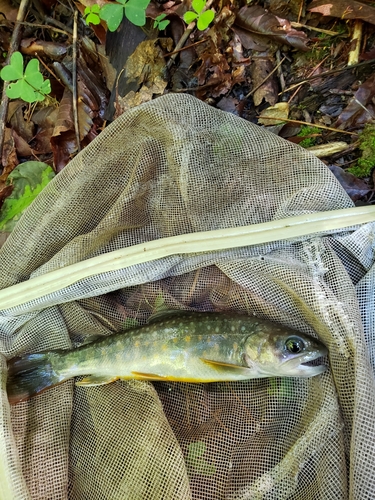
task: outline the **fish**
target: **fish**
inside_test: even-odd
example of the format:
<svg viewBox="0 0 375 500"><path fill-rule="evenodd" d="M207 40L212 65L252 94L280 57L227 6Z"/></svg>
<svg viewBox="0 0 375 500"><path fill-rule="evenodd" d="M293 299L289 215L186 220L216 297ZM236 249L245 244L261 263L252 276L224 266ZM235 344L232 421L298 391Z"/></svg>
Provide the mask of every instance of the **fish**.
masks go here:
<svg viewBox="0 0 375 500"><path fill-rule="evenodd" d="M75 384L84 387L108 384L117 380L173 381L192 383L235 381L267 377L310 377L323 373L328 367L319 359L327 355L327 349L318 339L277 323L236 312L193 312L166 313L150 319L147 324L105 337L71 350L59 350L28 354L9 360L8 365L7 392L10 403L15 404L74 377L85 376Z"/></svg>

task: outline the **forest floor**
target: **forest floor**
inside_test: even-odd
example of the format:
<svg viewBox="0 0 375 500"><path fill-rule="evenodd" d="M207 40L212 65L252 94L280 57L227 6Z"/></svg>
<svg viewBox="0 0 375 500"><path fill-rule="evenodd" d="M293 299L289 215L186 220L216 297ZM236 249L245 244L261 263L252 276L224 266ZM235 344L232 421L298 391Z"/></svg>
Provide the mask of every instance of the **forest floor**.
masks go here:
<svg viewBox="0 0 375 500"><path fill-rule="evenodd" d="M57 174L114 119L131 108L170 92L188 93L216 108L232 113L268 129L287 140L309 149L326 163L356 204L372 204L374 193L375 139L374 109L375 83L375 8L369 1L327 0L266 0L257 2L234 0L153 1L137 0L63 2L54 0L22 1L19 7L9 0L0 0L2 23L0 29L2 79L4 87L0 117L2 150L2 171L0 177L0 230L9 233L27 205L53 176Z"/></svg>

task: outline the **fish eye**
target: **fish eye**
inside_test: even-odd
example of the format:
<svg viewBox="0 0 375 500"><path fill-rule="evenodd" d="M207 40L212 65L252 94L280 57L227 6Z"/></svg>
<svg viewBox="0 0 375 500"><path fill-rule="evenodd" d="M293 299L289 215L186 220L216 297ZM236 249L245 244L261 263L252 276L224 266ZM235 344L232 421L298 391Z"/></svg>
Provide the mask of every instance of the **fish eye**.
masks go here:
<svg viewBox="0 0 375 500"><path fill-rule="evenodd" d="M305 347L305 344L302 339L301 339L297 337L291 337L286 340L285 345L286 349L291 353L293 354L297 354L303 351Z"/></svg>

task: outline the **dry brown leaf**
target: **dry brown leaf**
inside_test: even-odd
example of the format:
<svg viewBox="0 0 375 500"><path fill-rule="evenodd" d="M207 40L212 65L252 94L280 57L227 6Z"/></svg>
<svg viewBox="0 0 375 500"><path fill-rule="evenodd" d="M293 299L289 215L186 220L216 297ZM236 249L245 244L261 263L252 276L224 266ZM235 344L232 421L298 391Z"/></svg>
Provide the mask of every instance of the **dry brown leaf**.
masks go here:
<svg viewBox="0 0 375 500"><path fill-rule="evenodd" d="M372 100L375 95L375 74L373 74L361 85L350 100L348 106L340 113L334 127L338 127L341 129L347 129L355 126L362 125L374 119L374 108L372 104Z"/></svg>
<svg viewBox="0 0 375 500"><path fill-rule="evenodd" d="M137 81L139 84L144 83L152 84L163 75L165 64L165 60L161 49L158 44L158 40L146 40L140 43L128 60L126 64L125 70L128 81Z"/></svg>
<svg viewBox="0 0 375 500"><path fill-rule="evenodd" d="M64 44L39 40L35 38L28 38L22 40L20 45L20 49L23 54L29 55L35 57L35 55L46 55L52 59L56 60L60 59L66 55L67 51L67 46Z"/></svg>
<svg viewBox="0 0 375 500"><path fill-rule="evenodd" d="M372 191L366 182L361 179L359 179L349 172L345 171L340 167L333 165L329 167L332 173L333 173L352 200L355 202L360 199L367 195Z"/></svg>
<svg viewBox="0 0 375 500"><path fill-rule="evenodd" d="M72 110L72 95L70 91L65 89L63 97L61 101L56 122L51 140L52 149L54 156L54 162L55 170L58 172L67 164L73 154L77 152L77 147ZM90 108L82 101L78 101L78 117L80 138L81 142L88 134L91 130L93 123L90 114Z"/></svg>
<svg viewBox="0 0 375 500"><path fill-rule="evenodd" d="M292 28L289 21L278 17L268 12L260 6L256 5L251 7L246 6L241 8L238 13L236 19L235 24L244 30L248 31L251 38L252 34L262 35L266 43L268 39L275 41L280 44L287 44L300 50L305 51L310 50L307 45L308 39L305 33ZM242 36L238 33L240 37Z"/></svg>
<svg viewBox="0 0 375 500"><path fill-rule="evenodd" d="M253 58L253 62L250 68L250 72L252 80L253 88L257 89L253 94L253 100L256 107L261 104L263 100L274 106L278 99L278 84L276 78L275 73L268 77L274 68L274 62L269 55L260 55L260 54Z"/></svg>
<svg viewBox="0 0 375 500"><path fill-rule="evenodd" d="M330 16L342 19L360 19L375 25L375 7L353 0L314 0L309 6L308 9L310 12L319 13L325 16Z"/></svg>
<svg viewBox="0 0 375 500"><path fill-rule="evenodd" d="M16 152L14 139L12 135L12 132L10 128L6 127L4 131L4 141L2 151L2 163L3 167L2 172L0 176L0 182L5 182L9 174L19 163Z"/></svg>
<svg viewBox="0 0 375 500"><path fill-rule="evenodd" d="M289 115L289 104L286 102L280 102L262 111L258 120L258 123L265 125L275 125L279 124L283 122L283 120L287 119ZM271 119L263 119L263 117L268 117Z"/></svg>

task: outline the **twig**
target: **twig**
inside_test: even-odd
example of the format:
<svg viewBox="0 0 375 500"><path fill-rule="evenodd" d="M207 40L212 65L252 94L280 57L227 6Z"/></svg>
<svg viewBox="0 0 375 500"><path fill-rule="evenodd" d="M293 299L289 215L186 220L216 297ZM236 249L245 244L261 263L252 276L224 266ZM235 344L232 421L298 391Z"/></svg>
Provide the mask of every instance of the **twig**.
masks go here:
<svg viewBox="0 0 375 500"><path fill-rule="evenodd" d="M72 74L72 78L73 92L72 99L73 113L75 132L78 153L81 149L80 142L79 123L78 119L77 102L78 98L77 87L77 20L78 12L76 9L74 12L73 39L72 45L73 49Z"/></svg>
<svg viewBox="0 0 375 500"><path fill-rule="evenodd" d="M20 41L22 24L20 23L24 20L28 6L29 0L21 0L12 36L10 43L9 49L8 56L6 60L6 64L9 64L10 59L12 55L18 48ZM6 94L6 90L8 86L8 82L4 82L0 110L0 151L1 153L0 158L2 158L3 147L5 127L7 116L8 109L9 99Z"/></svg>
<svg viewBox="0 0 375 500"><path fill-rule="evenodd" d="M34 28L38 27L39 28L45 29L49 29L57 33L60 33L69 37L73 36L72 35L72 30L66 27L64 30L47 24L42 24L26 22L19 22L24 26L30 26Z"/></svg>
<svg viewBox="0 0 375 500"><path fill-rule="evenodd" d="M63 30L72 35L73 34L73 30L72 30L63 23L55 19L50 17L46 17L45 22L55 26Z"/></svg>
<svg viewBox="0 0 375 500"><path fill-rule="evenodd" d="M178 53L182 51L187 50L202 43L203 43L209 39L207 38L203 38L203 39L196 42L187 46L181 47L183 48L176 49L171 52L164 54L163 57L168 57Z"/></svg>
<svg viewBox="0 0 375 500"><path fill-rule="evenodd" d="M311 81L318 78L323 78L330 75L354 69L354 68L366 65L375 63L375 59L371 59L371 60L360 62L362 63L355 64L349 67L347 66L340 68L327 71L317 75L312 75L311 77L303 78L300 79L293 82L292 82L291 86L286 89L282 92L280 93L284 93L291 90L301 83L305 83L309 81Z"/></svg>
<svg viewBox="0 0 375 500"><path fill-rule="evenodd" d="M258 90L272 75L275 71L277 71L286 58L286 56L283 57L283 58L275 67L259 85L253 89L246 95L244 99L246 99L248 98Z"/></svg>
<svg viewBox="0 0 375 500"><path fill-rule="evenodd" d="M289 122L304 125L308 125L326 130L332 131L337 133L341 133L351 135L357 136L359 134L357 133L351 132L343 130L325 126L313 123L314 124L306 123L307 122L297 120L284 118L280 118L279 120L283 122ZM275 117L267 116L261 116L262 120L264 119L275 120Z"/></svg>
<svg viewBox="0 0 375 500"><path fill-rule="evenodd" d="M288 104L290 104L295 97L303 86L303 83L301 83L292 95L288 101ZM314 73L315 73L318 68L324 63L329 56L326 56L318 65L313 68L309 75L310 76Z"/></svg>
<svg viewBox="0 0 375 500"><path fill-rule="evenodd" d="M281 58L280 60L281 55L280 50L277 50L276 53L277 70L281 89L284 90L286 85L285 84L285 79L282 71L281 64Z"/></svg>
<svg viewBox="0 0 375 500"><path fill-rule="evenodd" d="M358 63L359 57L362 38L362 33L363 23L360 19L356 19L354 23L354 28L351 43L352 47L349 53L348 62L348 66L352 67L353 66Z"/></svg>
<svg viewBox="0 0 375 500"><path fill-rule="evenodd" d="M304 28L309 30L318 32L332 36L336 36L340 33L329 30L327 30L311 26L297 22L292 22L290 23L293 28Z"/></svg>

